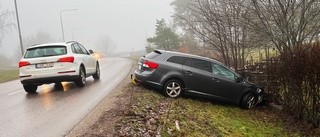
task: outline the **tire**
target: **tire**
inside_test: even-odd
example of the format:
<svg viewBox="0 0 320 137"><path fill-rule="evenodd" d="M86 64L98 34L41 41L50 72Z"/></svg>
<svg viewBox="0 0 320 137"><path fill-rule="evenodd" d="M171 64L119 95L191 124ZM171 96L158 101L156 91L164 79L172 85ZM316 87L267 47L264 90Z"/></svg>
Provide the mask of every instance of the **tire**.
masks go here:
<svg viewBox="0 0 320 137"><path fill-rule="evenodd" d="M245 109L249 109L253 108L256 104L257 100L257 97L252 93L246 93L248 94L244 95L240 103L240 106Z"/></svg>
<svg viewBox="0 0 320 137"><path fill-rule="evenodd" d="M95 80L99 80L100 78L100 72L99 63L97 63L96 66L96 73L92 75L93 79Z"/></svg>
<svg viewBox="0 0 320 137"><path fill-rule="evenodd" d="M29 93L36 93L37 87L39 86L33 85L23 85L25 91Z"/></svg>
<svg viewBox="0 0 320 137"><path fill-rule="evenodd" d="M86 83L86 76L85 71L83 67L80 67L79 72L79 76L77 80L75 82L78 87L84 87L84 86Z"/></svg>
<svg viewBox="0 0 320 137"><path fill-rule="evenodd" d="M178 80L172 79L174 80L171 80L167 81L163 88L164 95L168 97L175 98L177 98L181 96L183 92L183 87L182 83Z"/></svg>

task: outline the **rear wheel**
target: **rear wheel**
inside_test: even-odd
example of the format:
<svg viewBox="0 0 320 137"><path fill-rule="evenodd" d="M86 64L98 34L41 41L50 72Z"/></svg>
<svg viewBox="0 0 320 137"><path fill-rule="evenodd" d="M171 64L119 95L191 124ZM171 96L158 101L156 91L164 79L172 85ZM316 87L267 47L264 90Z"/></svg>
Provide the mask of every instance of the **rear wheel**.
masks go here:
<svg viewBox="0 0 320 137"><path fill-rule="evenodd" d="M93 79L96 80L100 79L100 72L99 63L97 63L96 66L96 72L93 76Z"/></svg>
<svg viewBox="0 0 320 137"><path fill-rule="evenodd" d="M166 97L167 96L173 98L177 98L177 97L181 96L183 91L182 92L183 86L180 81L176 80L172 79L174 80L170 80L167 82L166 83L163 89L163 91Z"/></svg>
<svg viewBox="0 0 320 137"><path fill-rule="evenodd" d="M246 109L250 109L254 107L256 104L257 100L256 96L252 93L246 93L248 94L244 95L242 99L240 104L242 108Z"/></svg>
<svg viewBox="0 0 320 137"><path fill-rule="evenodd" d="M38 86L34 85L23 85L25 91L29 93L35 93L37 89Z"/></svg>
<svg viewBox="0 0 320 137"><path fill-rule="evenodd" d="M78 87L83 87L86 83L86 76L85 71L83 67L80 67L79 72L79 76L77 80L75 82Z"/></svg>

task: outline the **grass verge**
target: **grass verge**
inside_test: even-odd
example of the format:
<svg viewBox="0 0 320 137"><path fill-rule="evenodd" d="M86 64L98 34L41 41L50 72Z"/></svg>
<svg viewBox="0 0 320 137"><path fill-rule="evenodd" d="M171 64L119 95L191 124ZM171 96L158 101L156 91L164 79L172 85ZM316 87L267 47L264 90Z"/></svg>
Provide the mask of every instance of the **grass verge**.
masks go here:
<svg viewBox="0 0 320 137"><path fill-rule="evenodd" d="M195 136L199 137L212 136L288 136L296 136L315 135L319 133L306 134L298 129L288 127L287 121L283 121L283 118L270 107L266 106L257 106L256 108L249 110L242 109L237 106L218 102L213 102L210 100L198 98L187 97L177 98L179 99L166 98L161 94L153 90L149 90L139 86L132 85L132 95L129 105L130 108L124 113L125 115L121 121L115 126L116 135L123 136L160 136L164 137L175 136Z"/></svg>
<svg viewBox="0 0 320 137"><path fill-rule="evenodd" d="M13 69L15 70L0 70L0 83L1 83L17 79L19 78L19 70L17 69Z"/></svg>

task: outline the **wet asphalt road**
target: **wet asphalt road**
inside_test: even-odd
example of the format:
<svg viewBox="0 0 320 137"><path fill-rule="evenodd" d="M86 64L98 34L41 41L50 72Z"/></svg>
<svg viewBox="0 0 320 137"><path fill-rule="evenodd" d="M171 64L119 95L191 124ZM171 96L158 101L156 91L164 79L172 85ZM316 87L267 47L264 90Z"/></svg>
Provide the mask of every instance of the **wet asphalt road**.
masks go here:
<svg viewBox="0 0 320 137"><path fill-rule="evenodd" d="M88 77L85 87L79 89L74 83L62 82L63 87L58 87L53 84L39 86L36 94L29 94L25 92L19 80L16 80L0 84L0 137L58 137L66 135L77 124L107 95L128 75L133 63L130 59L122 58L105 58L100 60L101 78L99 81L94 81L92 77Z"/></svg>

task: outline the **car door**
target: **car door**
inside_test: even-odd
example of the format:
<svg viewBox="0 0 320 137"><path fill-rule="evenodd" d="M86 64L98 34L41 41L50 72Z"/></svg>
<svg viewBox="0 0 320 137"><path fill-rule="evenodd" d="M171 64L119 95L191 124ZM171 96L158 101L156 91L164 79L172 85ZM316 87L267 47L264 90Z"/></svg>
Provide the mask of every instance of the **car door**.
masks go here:
<svg viewBox="0 0 320 137"><path fill-rule="evenodd" d="M93 56L92 57L88 51L83 45L79 44L78 44L82 51L84 55L85 57L86 55L87 61L88 66L87 64L88 69L88 72L93 73L95 72L95 58Z"/></svg>
<svg viewBox="0 0 320 137"><path fill-rule="evenodd" d="M81 50L80 46L76 43L75 43L73 44L72 45L76 51L76 52L75 56L77 60L84 64L86 71L86 73L90 73L91 68L90 70L89 58L90 60L89 56L88 56Z"/></svg>
<svg viewBox="0 0 320 137"><path fill-rule="evenodd" d="M211 93L207 90L210 89L210 85L212 81L211 78L212 70L211 63L208 61L203 60L199 59L192 58L188 58L185 62L183 66L183 71L185 79L186 85L186 89L192 92L203 94Z"/></svg>
<svg viewBox="0 0 320 137"><path fill-rule="evenodd" d="M214 95L218 98L222 100L228 101L232 101L231 102L241 95L241 90L242 86L241 82L236 82L236 80L235 80L238 76L232 71L226 67L217 63L212 62L212 79L209 90L210 94Z"/></svg>

